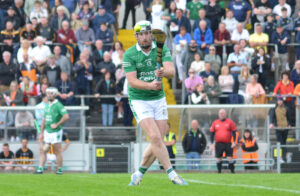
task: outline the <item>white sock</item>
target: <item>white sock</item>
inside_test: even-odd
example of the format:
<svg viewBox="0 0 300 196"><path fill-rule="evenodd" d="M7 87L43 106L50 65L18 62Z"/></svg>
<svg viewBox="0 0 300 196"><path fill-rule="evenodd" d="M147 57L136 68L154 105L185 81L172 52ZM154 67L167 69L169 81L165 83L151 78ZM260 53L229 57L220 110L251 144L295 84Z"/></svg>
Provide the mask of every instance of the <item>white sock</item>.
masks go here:
<svg viewBox="0 0 300 196"><path fill-rule="evenodd" d="M144 174L142 173L138 170L135 172L137 174L139 178L142 178Z"/></svg>
<svg viewBox="0 0 300 196"><path fill-rule="evenodd" d="M171 167L169 168L168 168L166 172L167 172L169 178L171 181L174 177L178 176L178 175L175 170Z"/></svg>

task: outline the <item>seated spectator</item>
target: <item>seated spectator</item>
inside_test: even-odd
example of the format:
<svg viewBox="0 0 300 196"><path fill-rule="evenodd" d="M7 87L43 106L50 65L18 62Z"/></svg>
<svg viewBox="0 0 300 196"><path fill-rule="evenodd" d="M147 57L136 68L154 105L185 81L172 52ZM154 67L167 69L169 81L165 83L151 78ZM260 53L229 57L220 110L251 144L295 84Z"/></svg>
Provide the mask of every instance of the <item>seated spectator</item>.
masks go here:
<svg viewBox="0 0 300 196"><path fill-rule="evenodd" d="M270 81L269 83L270 78L269 78L271 67L271 60L268 54L265 54L265 52L264 48L260 47L255 57L253 58L251 68L252 66L252 73L258 75L258 82L262 84L262 85L265 89L269 88Z"/></svg>
<svg viewBox="0 0 300 196"><path fill-rule="evenodd" d="M24 62L23 56L25 52L26 53L28 57L28 63L32 63L32 58L31 60L32 53L32 49L31 45L29 41L24 39L24 40L21 41L21 46L18 50L17 57L17 62L20 64Z"/></svg>
<svg viewBox="0 0 300 196"><path fill-rule="evenodd" d="M222 23L224 23L226 28L230 33L232 35L234 30L235 30L238 23L238 22L233 16L233 12L232 10L228 10L226 13L226 17L223 21L222 19Z"/></svg>
<svg viewBox="0 0 300 196"><path fill-rule="evenodd" d="M55 63L59 68L60 66L61 71L64 72L68 73L69 78L71 75L71 65L70 61L65 55L61 54L61 50L60 46L55 46L53 51L55 56Z"/></svg>
<svg viewBox="0 0 300 196"><path fill-rule="evenodd" d="M15 81L12 81L10 84L9 90L3 92L3 96L5 100L7 105L10 106L20 106L24 105L23 98L23 93L19 90L18 85L19 84Z"/></svg>
<svg viewBox="0 0 300 196"><path fill-rule="evenodd" d="M294 22L294 30L296 34L299 32L300 32L300 12L298 9L297 17L295 17Z"/></svg>
<svg viewBox="0 0 300 196"><path fill-rule="evenodd" d="M75 11L75 7L77 4L78 3L74 1L76 0L55 0L55 5L52 9L52 15L55 15L57 13L57 9L58 7L62 7L64 10L65 15L69 18L70 18L70 13L73 13Z"/></svg>
<svg viewBox="0 0 300 196"><path fill-rule="evenodd" d="M19 31L14 29L13 27L13 23L11 21L7 21L6 25L4 26L6 27L5 29L1 31L0 36L0 41L4 43L4 46L2 46L2 51L10 51L12 54L12 58L14 58L17 56L17 52L19 48L20 45L19 40Z"/></svg>
<svg viewBox="0 0 300 196"><path fill-rule="evenodd" d="M17 16L13 7L14 6L9 6L7 10L7 16L4 17L4 25L5 25L7 21L11 21L13 24L13 28L17 30L19 30L19 29L21 26L21 21L19 17Z"/></svg>
<svg viewBox="0 0 300 196"><path fill-rule="evenodd" d="M224 23L220 23L219 26L219 28L215 31L214 36L214 43L218 45L217 48L216 46L217 51L216 53L221 56L223 53L223 47L224 45L228 45L230 42L230 34L228 30L226 30L226 27ZM227 51L229 51L229 47L227 47Z"/></svg>
<svg viewBox="0 0 300 196"><path fill-rule="evenodd" d="M13 62L12 64L11 57L11 53L7 51L6 51L2 53L3 62L0 63L0 93L4 91L9 89L9 85L10 85L12 81L16 79L17 67Z"/></svg>
<svg viewBox="0 0 300 196"><path fill-rule="evenodd" d="M31 139L33 138L33 134L32 132L34 128L34 118L32 113L28 111L18 111L16 114L15 119L15 123L14 123L17 130L17 137L22 138Z"/></svg>
<svg viewBox="0 0 300 196"><path fill-rule="evenodd" d="M104 74L105 76L106 72L110 72L111 73L111 78L115 78L113 77L114 76L116 68L114 64L111 61L110 53L106 51L105 53L104 51L104 57L103 55L104 61L96 65L95 70L95 80L97 84L99 81L104 79Z"/></svg>
<svg viewBox="0 0 300 196"><path fill-rule="evenodd" d="M191 25L189 19L186 17L185 17L182 9L177 8L176 11L176 19L174 20L175 24L177 24L178 29L179 31L179 27L184 26L185 26L187 32L190 33L191 33Z"/></svg>
<svg viewBox="0 0 300 196"><path fill-rule="evenodd" d="M19 85L20 90L23 92L23 100L25 105L35 106L37 101L36 102L37 91L35 83L33 81L32 82L28 76L26 76L22 78L22 82Z"/></svg>
<svg viewBox="0 0 300 196"><path fill-rule="evenodd" d="M269 38L269 42L270 40L271 42L272 34L276 29L276 21L274 21L274 17L273 14L268 14L267 16L267 20L263 25L263 32L267 34Z"/></svg>
<svg viewBox="0 0 300 196"><path fill-rule="evenodd" d="M64 72L61 72L60 76L60 80L56 81L55 86L58 90L57 97L60 102L64 105L66 106L71 105L75 105L75 99L74 94L75 90L72 82L69 78L68 80L68 73Z"/></svg>
<svg viewBox="0 0 300 196"><path fill-rule="evenodd" d="M290 72L290 79L294 84L294 86L297 86L300 82L300 60L297 60L295 63L294 69Z"/></svg>
<svg viewBox="0 0 300 196"><path fill-rule="evenodd" d="M97 32L98 28L99 30L100 24L106 24L108 25L115 24L115 19L113 15L107 12L106 11L103 5L100 5L98 11L98 12L95 16L92 22L92 27L93 25L94 32Z"/></svg>
<svg viewBox="0 0 300 196"><path fill-rule="evenodd" d="M267 51L267 47L266 47L269 41L269 39L268 35L262 32L262 26L259 22L257 25L256 23L255 33L251 34L249 38L249 43L252 48L259 49L261 47L263 47L266 53Z"/></svg>
<svg viewBox="0 0 300 196"><path fill-rule="evenodd" d="M243 138L240 141L242 150L242 154L243 164L250 164L254 166L245 166L246 171L247 170L252 169L258 169L258 166L256 166L258 162L258 146L256 140L256 139L252 134L252 132L248 129L247 128L244 132Z"/></svg>
<svg viewBox="0 0 300 196"><path fill-rule="evenodd" d="M196 86L199 84L203 84L203 81L201 77L197 75L196 74L195 70L191 68L190 68L188 73L189 75L189 77L185 79L185 86L188 94L190 94L194 91L196 90Z"/></svg>
<svg viewBox="0 0 300 196"><path fill-rule="evenodd" d="M68 18L64 12L64 7L60 6L58 7L57 8L57 14L54 15L51 19L50 25L52 30L55 32L57 32L62 26L62 21L68 21Z"/></svg>
<svg viewBox="0 0 300 196"><path fill-rule="evenodd" d="M246 62L248 67L250 68L251 66L251 62L254 52L255 54L255 49L254 49L250 47L249 46L246 40L242 39L239 41L240 49L240 54L246 58Z"/></svg>
<svg viewBox="0 0 300 196"><path fill-rule="evenodd" d="M233 12L234 17L238 22L243 23L243 26L246 26L248 24L251 14L251 7L246 1L242 0L234 0L230 2L227 8L227 10L232 10Z"/></svg>
<svg viewBox="0 0 300 196"><path fill-rule="evenodd" d="M4 137L4 133L5 127L9 127L13 126L14 122L14 120L12 112L7 110L0 110L0 138L2 139ZM4 98L3 99L3 95L0 95L0 107L4 107L7 106L7 105Z"/></svg>
<svg viewBox="0 0 300 196"><path fill-rule="evenodd" d="M210 28L207 27L206 21L202 20L201 20L199 24L199 26L194 32L194 39L196 40L198 47L202 52L203 53L208 53L208 49L211 44L213 44L213 34Z"/></svg>
<svg viewBox="0 0 300 196"><path fill-rule="evenodd" d="M243 66L242 67L241 72L239 76L238 77L239 83L239 87L238 94L243 96L245 101L245 103L249 103L248 100L249 100L246 94L246 87L249 82L250 84L250 73L249 68L245 65Z"/></svg>
<svg viewBox="0 0 300 196"><path fill-rule="evenodd" d="M118 41L116 42L115 42L113 46L112 59L113 64L117 67L115 68L120 68L122 63L122 60L124 52L123 44L119 41Z"/></svg>
<svg viewBox="0 0 300 196"><path fill-rule="evenodd" d="M89 25L87 20L84 20L82 23L82 27L78 29L75 33L76 38L79 50L82 52L84 48L88 48L91 52L92 51L92 47L91 46L95 41L95 35L93 31L88 25Z"/></svg>
<svg viewBox="0 0 300 196"><path fill-rule="evenodd" d="M57 32L57 42L63 44L62 48L61 46L62 52L64 54L66 54L69 49L69 53L73 56L70 58L75 58L73 57L74 53L74 47L77 41L73 30L70 28L69 23L68 21L63 21L61 26L63 26ZM72 63L72 60L71 61Z"/></svg>
<svg viewBox="0 0 300 196"><path fill-rule="evenodd" d="M16 152L16 156L15 158L19 160L15 163L21 166L19 166L15 167L15 170L18 171L31 171L31 172L35 170L35 169L33 166L33 160L29 160L34 158L33 152L28 148L28 140L24 138L21 141L21 143L22 147L18 150Z"/></svg>
<svg viewBox="0 0 300 196"><path fill-rule="evenodd" d="M271 4L267 1L269 0L260 0L255 3L255 9L254 7L253 11L255 22L263 23L265 22L265 18L268 14L272 13L272 9Z"/></svg>
<svg viewBox="0 0 300 196"><path fill-rule="evenodd" d="M4 142L2 150L3 148L3 150L0 154L0 159L4 159L7 161L0 161L0 165L5 165L2 167L0 167L0 170L8 171L12 171L14 169L13 164L15 162L11 161L10 160L10 159L14 159L14 154L9 148L9 144Z"/></svg>
<svg viewBox="0 0 300 196"><path fill-rule="evenodd" d="M219 75L218 79L219 85L221 89L223 95L225 95L225 96L233 93L234 80L233 76L229 73L229 69L228 66L223 66L221 69L221 75ZM220 99L220 103L227 103L228 97L223 97L221 98Z"/></svg>
<svg viewBox="0 0 300 196"><path fill-rule="evenodd" d="M266 95L265 91L260 83L257 82L258 77L255 73L254 75L251 75L250 80L250 84L249 82L246 86L246 92L247 96L253 97L252 98L252 103L255 104L261 104L266 103Z"/></svg>
<svg viewBox="0 0 300 196"><path fill-rule="evenodd" d="M211 75L207 78L207 82L206 82L204 87L204 91L207 96L209 101L210 101L210 104L219 104L219 96L222 94L221 89L218 83L216 81L215 83L215 78Z"/></svg>
<svg viewBox="0 0 300 196"><path fill-rule="evenodd" d="M162 16L162 20L163 19L167 21L167 25L170 29L170 31L173 37L175 36L174 33L176 34L178 31L179 30L177 25L176 22L176 11L177 9L176 4L173 0L172 3L171 1L168 9L164 16ZM172 25L177 27L175 28L177 29L172 29ZM191 22L193 21L191 20L190 20ZM197 14L198 16L198 11Z"/></svg>
<svg viewBox="0 0 300 196"><path fill-rule="evenodd" d="M43 71L43 75L46 75L48 79L50 86L55 86L56 81L59 79L61 71L60 67L57 65L56 65L55 61L55 57L52 53L49 57L49 60L44 70Z"/></svg>
<svg viewBox="0 0 300 196"><path fill-rule="evenodd" d="M23 56L23 64L22 62L19 66L19 69L20 73L17 73L21 76L19 77L20 81L22 78L27 77L35 84L37 81L39 77L39 72L37 68L34 63L30 63L29 60L29 55L26 53L24 53Z"/></svg>
<svg viewBox="0 0 300 196"><path fill-rule="evenodd" d="M221 60L220 56L216 54L216 49L212 44L209 48L209 53L205 55L204 61L207 62L209 62L211 66L211 70L215 72L217 76L218 74L219 76L221 65Z"/></svg>
<svg viewBox="0 0 300 196"><path fill-rule="evenodd" d="M204 91L204 86L203 84L199 84L195 87L195 91L192 93L190 97L191 97L191 103L194 104L210 104L210 102L207 95Z"/></svg>
<svg viewBox="0 0 300 196"><path fill-rule="evenodd" d="M292 81L291 81L289 77L290 77L289 72L286 71L281 74L281 79L277 84L274 89L273 94L273 96L280 95L292 95L294 91L294 85ZM293 107L293 98L291 97L286 97L287 98L284 98L285 103L289 108Z"/></svg>
<svg viewBox="0 0 300 196"><path fill-rule="evenodd" d="M207 27L210 28L211 26L211 22L206 16L206 12L204 8L202 9L200 9L198 13L199 17L194 23L193 27L193 31L195 31L199 26L200 21L202 20L206 21Z"/></svg>
<svg viewBox="0 0 300 196"><path fill-rule="evenodd" d="M103 48L103 44L102 40L97 40L95 44L96 47L95 48L93 52L94 61L93 64L96 65L103 61L103 57L105 50Z"/></svg>
<svg viewBox="0 0 300 196"><path fill-rule="evenodd" d="M32 27L33 29L37 29L39 24L37 20L38 19L34 17L34 18L31 19Z"/></svg>
<svg viewBox="0 0 300 196"><path fill-rule="evenodd" d="M90 10L90 6L88 1L85 1L82 7L82 8L78 14L77 18L81 20L86 20L89 24L94 18L94 14L92 10L91 8Z"/></svg>
<svg viewBox="0 0 300 196"><path fill-rule="evenodd" d="M196 74L199 75L201 74L199 73L205 70L205 67L204 62L205 61L201 60L201 56L200 53L195 53L194 57L194 61L191 63L191 67L190 68L194 70L195 70Z"/></svg>
<svg viewBox="0 0 300 196"><path fill-rule="evenodd" d="M46 95L47 94L44 94L40 97L42 97L42 101L38 104L36 106L37 109L35 109L35 119L36 119L39 126L43 125L42 124L42 121L44 117L44 109L48 103L48 99Z"/></svg>
<svg viewBox="0 0 300 196"><path fill-rule="evenodd" d="M273 9L273 12L276 16L276 20L280 19L278 18L282 16L282 12L281 11L284 6L287 10L287 16L290 17L291 15L291 9L290 5L286 3L286 0L278 0L279 5L278 3Z"/></svg>
<svg viewBox="0 0 300 196"><path fill-rule="evenodd" d="M210 20L211 24L210 26L213 32L215 32L218 28L219 23L220 23L223 12L220 6L217 2L216 0L209 0L209 1L208 5L205 6L206 14L207 18Z"/></svg>
<svg viewBox="0 0 300 196"><path fill-rule="evenodd" d="M116 93L116 86L114 80L111 79L111 74L110 72L106 72L104 76L104 80L101 80L97 83L96 92L95 96L98 97L101 95L115 95ZM102 117L102 125L105 126L112 126L113 122L114 110L115 99L113 98L103 98L102 100L101 98Z"/></svg>
<svg viewBox="0 0 300 196"><path fill-rule="evenodd" d="M31 58L35 64L36 64L38 69L40 73L43 73L44 68L46 65L49 57L51 53L50 49L48 46L44 45L45 40L43 37L39 36L37 37L36 37L35 41L37 45L37 46L33 48L31 55Z"/></svg>
<svg viewBox="0 0 300 196"><path fill-rule="evenodd" d="M196 53L200 53L201 55L201 51L197 49L197 45L195 40L193 38L190 42L190 43L184 52L182 56L183 69L183 73L187 75L188 75L188 71L190 68L191 64L194 59L195 52ZM201 56L202 58L204 57L202 56Z"/></svg>
<svg viewBox="0 0 300 196"><path fill-rule="evenodd" d="M72 17L70 23L70 25L74 32L75 30L75 33L78 29L82 27L82 20L81 20L77 18L77 14L76 13L72 13L71 16ZM93 30L94 32L94 29Z"/></svg>
<svg viewBox="0 0 300 196"><path fill-rule="evenodd" d="M34 42L35 37L36 39L37 33L36 29L34 29L32 23L30 21L26 23L25 27L20 30L20 36L21 42L24 40L28 40L30 43L31 44L35 43Z"/></svg>
<svg viewBox="0 0 300 196"><path fill-rule="evenodd" d="M287 10L284 6L281 10L282 13L280 18L278 19L278 23L280 23L284 26L282 27L289 32L292 32L294 29L293 24L294 26L293 22L294 23L292 18L287 16Z"/></svg>
<svg viewBox="0 0 300 196"><path fill-rule="evenodd" d="M249 39L249 32L245 29L244 28L242 23L238 23L236 27L236 29L234 29L232 34L231 35L231 40L233 44L238 44L241 39L245 39L247 42Z"/></svg>
<svg viewBox="0 0 300 196"><path fill-rule="evenodd" d="M48 14L47 10L42 7L42 5L41 1L36 1L34 4L34 8L30 14L30 20L32 20L32 18L37 18L38 23L40 23L40 21L41 17L45 17L48 18Z"/></svg>
<svg viewBox="0 0 300 196"><path fill-rule="evenodd" d="M40 37L41 36L46 39L46 44L51 44L56 41L56 31L53 30L50 25L49 22L48 18L44 17L42 17L41 20L41 22L37 29L37 33Z"/></svg>
<svg viewBox="0 0 300 196"><path fill-rule="evenodd" d="M192 120L191 125L191 130L187 131L184 137L182 142L182 146L184 150L184 153L186 153L186 157L188 160L187 165L188 163L188 169L191 170L196 169L194 170L198 170L201 168L199 167L201 155L205 150L207 142L206 138L204 134L199 128L199 124L197 120Z"/></svg>
<svg viewBox="0 0 300 196"><path fill-rule="evenodd" d="M214 77L215 80L217 77L216 73L215 72L211 70L211 66L210 62L205 62L205 67L204 71L200 72L200 75L204 82L207 82L207 78L210 76Z"/></svg>
<svg viewBox="0 0 300 196"><path fill-rule="evenodd" d="M102 40L102 41L104 45L104 50L109 50L107 51L111 50L112 46L108 44L112 44L113 42L113 33L111 29L109 29L105 23L103 23L101 24L99 29L97 29L95 38L97 39L95 40Z"/></svg>
<svg viewBox="0 0 300 196"><path fill-rule="evenodd" d="M203 5L199 0L193 0L187 3L187 17L190 19L191 25L194 25L194 23L198 18L199 20L199 14L198 14L200 9L205 7Z"/></svg>

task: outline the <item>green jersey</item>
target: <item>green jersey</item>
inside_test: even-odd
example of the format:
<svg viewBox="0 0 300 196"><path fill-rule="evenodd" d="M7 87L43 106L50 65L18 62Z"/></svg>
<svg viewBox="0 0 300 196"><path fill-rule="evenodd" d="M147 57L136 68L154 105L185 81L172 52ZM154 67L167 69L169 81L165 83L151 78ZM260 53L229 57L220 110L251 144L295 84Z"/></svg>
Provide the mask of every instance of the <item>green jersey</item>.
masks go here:
<svg viewBox="0 0 300 196"><path fill-rule="evenodd" d="M191 3L190 1L187 5L187 8L190 12L190 18L191 20L195 20L199 19L199 13L198 13L200 9L204 7L202 3L198 1L198 2L191 1Z"/></svg>
<svg viewBox="0 0 300 196"><path fill-rule="evenodd" d="M139 45L137 44L133 46L126 51L123 56L123 66L126 73L136 71L137 73L137 79L141 80L145 82L151 82L156 79L155 74L156 67L157 63L157 51L156 44L152 41L152 47L151 51L147 54L144 53ZM165 96L163 90L156 91L152 90L145 90L133 88L128 84L128 94L130 100L157 100L162 98ZM170 51L166 45L164 45L162 57L162 62L172 62L172 59Z"/></svg>
<svg viewBox="0 0 300 196"><path fill-rule="evenodd" d="M52 129L51 126L51 124L58 123L61 119L63 115L67 114L67 112L63 105L57 100L56 100L51 104L47 104L45 108L44 114L45 122L45 130L49 133L57 132L61 130L61 126L57 127L56 129Z"/></svg>

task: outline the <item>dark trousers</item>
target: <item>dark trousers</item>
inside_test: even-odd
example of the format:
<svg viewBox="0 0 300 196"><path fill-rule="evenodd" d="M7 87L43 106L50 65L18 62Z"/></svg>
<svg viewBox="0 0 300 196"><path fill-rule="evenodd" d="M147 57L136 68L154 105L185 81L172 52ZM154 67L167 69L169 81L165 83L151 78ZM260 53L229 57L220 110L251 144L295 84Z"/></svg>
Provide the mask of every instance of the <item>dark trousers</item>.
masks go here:
<svg viewBox="0 0 300 196"><path fill-rule="evenodd" d="M124 98L122 99L123 107L124 114L123 117L124 115L123 122L124 126L132 126L133 115L130 107L129 104L128 98Z"/></svg>
<svg viewBox="0 0 300 196"><path fill-rule="evenodd" d="M286 145L286 142L288 134L288 130L276 130L276 133L277 141L280 142L281 145ZM284 146L282 149L282 158L285 159L286 152L286 148Z"/></svg>
<svg viewBox="0 0 300 196"><path fill-rule="evenodd" d="M233 93L238 93L239 86L239 82L238 78L239 74L237 73L231 73L232 77L233 75L234 82L233 89Z"/></svg>
<svg viewBox="0 0 300 196"><path fill-rule="evenodd" d="M135 7L132 5L127 5L126 3L125 8L125 16L124 16L122 28L125 29L126 27L127 22L129 14L130 10L132 14L132 25L134 26L136 22L135 13Z"/></svg>
<svg viewBox="0 0 300 196"><path fill-rule="evenodd" d="M256 162L251 161L245 164L251 164L254 166L245 166L245 170L257 170L258 169L257 162Z"/></svg>

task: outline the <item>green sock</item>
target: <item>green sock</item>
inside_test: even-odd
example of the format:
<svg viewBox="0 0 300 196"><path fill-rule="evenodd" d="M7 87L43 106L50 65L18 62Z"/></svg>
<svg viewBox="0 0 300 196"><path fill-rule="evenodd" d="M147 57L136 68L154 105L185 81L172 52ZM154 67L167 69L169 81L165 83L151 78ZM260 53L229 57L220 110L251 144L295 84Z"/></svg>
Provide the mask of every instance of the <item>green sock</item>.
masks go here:
<svg viewBox="0 0 300 196"><path fill-rule="evenodd" d="M60 168L57 169L58 172L62 172L62 169Z"/></svg>
<svg viewBox="0 0 300 196"><path fill-rule="evenodd" d="M39 166L37 171L43 171L43 167Z"/></svg>
<svg viewBox="0 0 300 196"><path fill-rule="evenodd" d="M141 166L140 166L138 170L143 176L146 172L148 168Z"/></svg>
<svg viewBox="0 0 300 196"><path fill-rule="evenodd" d="M175 170L171 167L171 169L170 167L167 171L166 170L167 174L169 174L173 171Z"/></svg>

